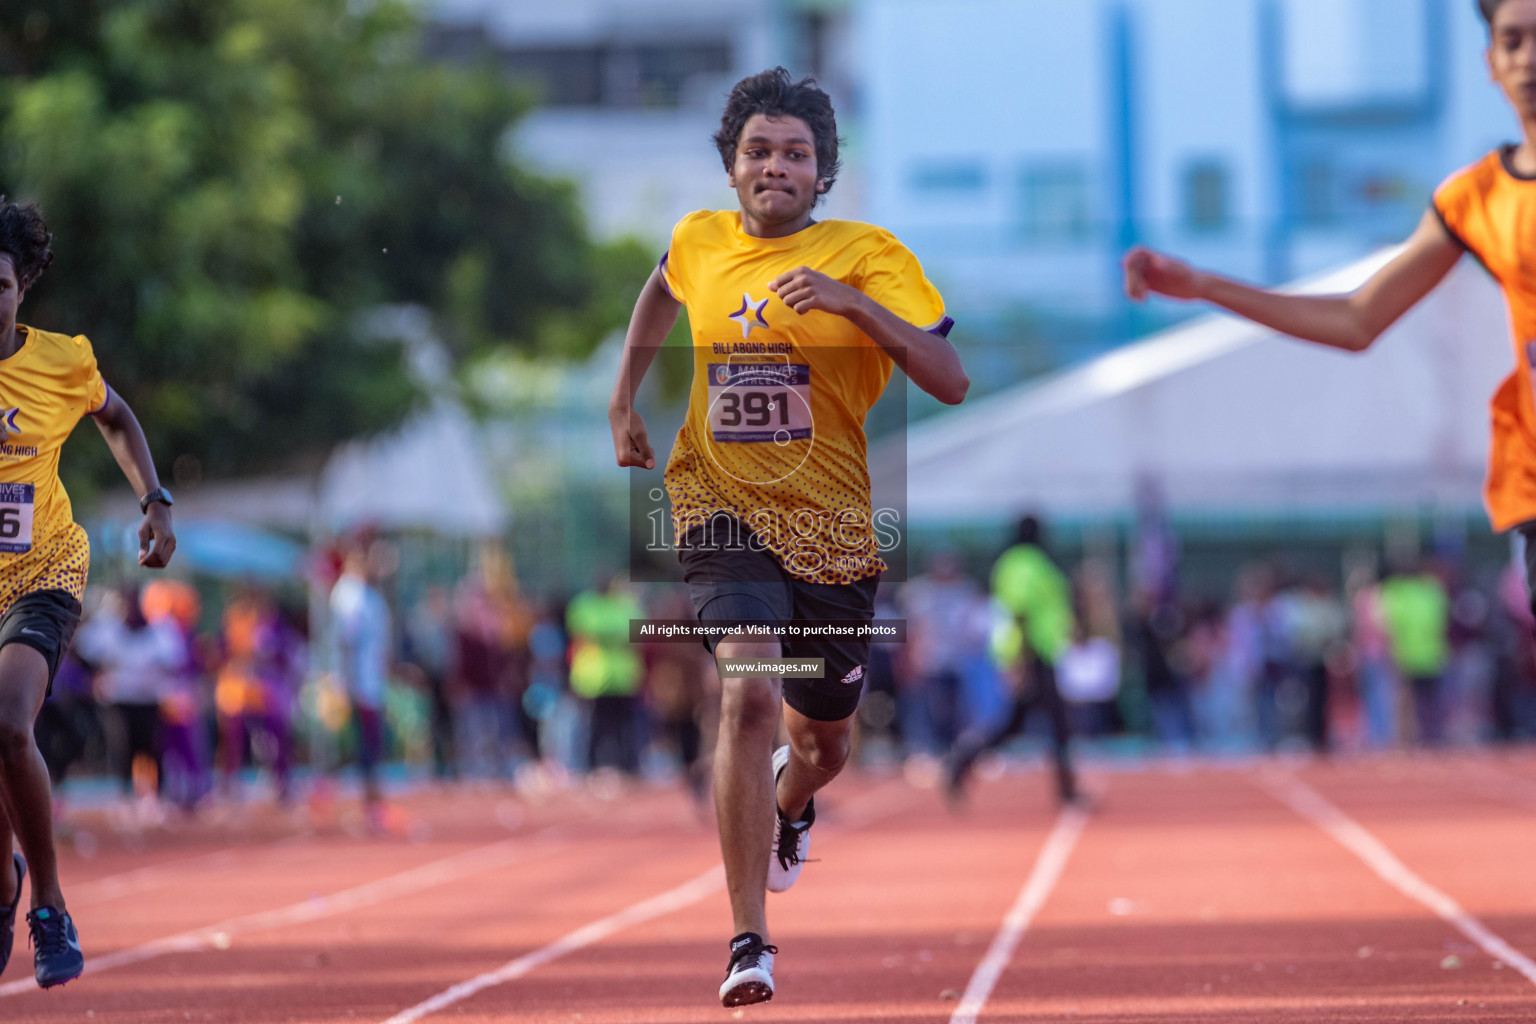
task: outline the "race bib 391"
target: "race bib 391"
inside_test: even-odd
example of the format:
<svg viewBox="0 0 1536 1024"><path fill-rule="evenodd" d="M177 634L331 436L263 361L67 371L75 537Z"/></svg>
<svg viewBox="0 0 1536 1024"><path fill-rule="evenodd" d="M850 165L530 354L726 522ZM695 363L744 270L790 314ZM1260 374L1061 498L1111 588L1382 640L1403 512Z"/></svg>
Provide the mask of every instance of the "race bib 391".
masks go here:
<svg viewBox="0 0 1536 1024"><path fill-rule="evenodd" d="M813 431L811 408L811 371L807 364L760 362L756 363L707 363L709 416L713 439L718 443L759 443L774 442L781 445L811 438Z"/></svg>

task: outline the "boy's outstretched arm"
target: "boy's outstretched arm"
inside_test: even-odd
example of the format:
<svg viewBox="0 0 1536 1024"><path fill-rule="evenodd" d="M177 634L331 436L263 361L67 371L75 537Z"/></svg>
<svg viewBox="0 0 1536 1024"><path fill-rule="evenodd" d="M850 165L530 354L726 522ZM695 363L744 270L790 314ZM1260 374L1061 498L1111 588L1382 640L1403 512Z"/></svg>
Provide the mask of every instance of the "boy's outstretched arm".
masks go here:
<svg viewBox="0 0 1536 1024"><path fill-rule="evenodd" d="M160 488L158 476L142 429L131 409L115 391L109 390L107 404L92 417L134 491L140 498ZM138 532L140 541L139 564L147 568L163 568L169 563L176 546L170 506L154 501L148 506Z"/></svg>
<svg viewBox="0 0 1536 1024"><path fill-rule="evenodd" d="M617 378L609 407L609 416L618 466L650 469L655 467L655 458L642 418L634 408L634 401L641 382L676 321L681 305L668 291L658 267L643 287L630 321Z"/></svg>
<svg viewBox="0 0 1536 1024"><path fill-rule="evenodd" d="M1401 252L1360 287L1348 294L1327 296L1285 294L1261 289L1191 267L1168 256L1138 246L1124 257L1125 286L1128 297L1140 302L1153 293L1178 299L1207 301L1270 328L1301 339L1349 351L1362 351L1442 280L1464 251L1432 210L1427 213Z"/></svg>
<svg viewBox="0 0 1536 1024"><path fill-rule="evenodd" d="M961 404L971 385L956 351L947 339L905 321L854 287L804 265L776 279L767 286L800 315L817 309L846 318L880 346L919 388L948 405Z"/></svg>

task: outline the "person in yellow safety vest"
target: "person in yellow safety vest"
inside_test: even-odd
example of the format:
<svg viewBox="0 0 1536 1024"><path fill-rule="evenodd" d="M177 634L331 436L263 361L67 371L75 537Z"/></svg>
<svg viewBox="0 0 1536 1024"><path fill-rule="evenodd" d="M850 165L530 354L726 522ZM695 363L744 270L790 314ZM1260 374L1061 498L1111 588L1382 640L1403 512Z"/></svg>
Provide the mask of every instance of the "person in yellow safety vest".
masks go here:
<svg viewBox="0 0 1536 1024"><path fill-rule="evenodd" d="M567 608L567 627L571 640L570 685L573 694L587 702L589 710L588 768L593 769L605 766L615 767L629 775L638 775L641 766L638 733L638 695L642 680L642 664L638 652L629 644L629 621L645 617L638 600L616 581L605 587L586 591L574 597Z"/></svg>
<svg viewBox="0 0 1536 1024"><path fill-rule="evenodd" d="M977 758L1022 733L1033 710L1045 710L1050 718L1058 797L1063 804L1078 803L1079 795L1069 753L1070 728L1066 706L1058 689L1055 666L1070 644L1074 623L1070 582L1045 552L1043 526L1035 516L1025 516L1019 523L1016 543L997 560L992 573L992 596L1004 613L991 639L992 657L1010 686L1008 715L997 725L971 728L957 740L945 763L946 794L953 804L963 796L964 784Z"/></svg>

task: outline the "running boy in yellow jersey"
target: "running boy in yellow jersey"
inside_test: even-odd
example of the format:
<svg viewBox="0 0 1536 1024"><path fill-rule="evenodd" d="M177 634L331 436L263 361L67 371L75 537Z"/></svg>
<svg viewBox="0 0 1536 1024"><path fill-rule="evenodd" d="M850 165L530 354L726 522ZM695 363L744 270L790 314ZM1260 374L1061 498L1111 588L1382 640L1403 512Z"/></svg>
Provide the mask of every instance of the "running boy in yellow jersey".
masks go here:
<svg viewBox="0 0 1536 1024"><path fill-rule="evenodd" d="M701 622L730 629L751 621L871 620L877 578L884 569L873 528L864 421L898 365L922 389L949 404L961 402L970 384L947 337L952 321L914 256L887 232L867 224L811 218L813 209L838 172L836 121L829 97L809 79L796 82L781 67L740 81L729 99L715 140L740 210L692 213L676 226L669 249L637 301L609 411L618 465L653 468L656 460L634 401L638 385L684 304L688 310L696 363L688 413L667 465L666 480L685 579ZM724 678L714 781L717 816L735 931L721 1002L730 1007L772 998L774 946L768 944L764 891L788 889L805 861L814 795L843 769L868 658L867 638L779 643L736 629L712 647L718 657L760 659L784 655L825 659L824 679ZM772 749L780 718L781 695L790 745Z"/></svg>
<svg viewBox="0 0 1536 1024"><path fill-rule="evenodd" d="M37 983L45 988L71 981L83 970L83 955L60 888L53 842L49 777L33 738L33 725L79 619L89 560L88 537L73 520L70 502L58 478L59 450L82 416L91 415L141 501L140 566L165 567L175 549L168 493L161 489L144 435L130 408L102 381L89 340L17 324L19 303L52 260L51 236L36 206L20 206L0 198L0 856L12 852L13 834L22 851L0 866L0 971L11 956L21 883L30 864L32 878L29 920Z"/></svg>
<svg viewBox="0 0 1536 1024"><path fill-rule="evenodd" d="M1439 283L1465 251L1473 254L1503 286L1513 325L1516 369L1492 398L1493 441L1484 498L1495 530L1518 529L1526 538L1528 573L1536 583L1536 370L1536 184L1536 0L1476 0L1491 35L1487 58L1492 80L1501 87L1522 124L1523 140L1495 151L1450 178L1435 193L1431 207L1399 255L1351 294L1332 296L1281 295L1197 270L1164 255L1137 248L1124 258L1127 294L1139 301L1152 292L1184 300L1205 300L1294 337L1349 351L1361 351Z"/></svg>

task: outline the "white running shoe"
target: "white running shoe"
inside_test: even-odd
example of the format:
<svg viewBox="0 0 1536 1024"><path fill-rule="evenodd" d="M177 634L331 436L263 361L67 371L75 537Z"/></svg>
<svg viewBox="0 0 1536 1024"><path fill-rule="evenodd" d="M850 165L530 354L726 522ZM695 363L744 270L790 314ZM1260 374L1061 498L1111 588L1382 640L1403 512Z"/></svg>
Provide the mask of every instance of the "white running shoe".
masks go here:
<svg viewBox="0 0 1536 1024"><path fill-rule="evenodd" d="M795 822L789 822L778 809L775 795L775 822L770 855L767 889L772 892L783 892L792 887L798 879L807 857L809 844L808 832L815 819L814 801L809 802L801 818ZM790 747L786 744L775 751L772 761L775 786L790 757Z"/></svg>
<svg viewBox="0 0 1536 1024"><path fill-rule="evenodd" d="M774 994L773 972L774 956L778 951L776 946L765 944L757 933L745 932L733 939L730 944L731 956L726 976L719 993L722 1006L733 1007L768 1001Z"/></svg>

